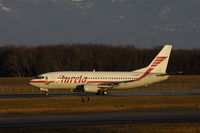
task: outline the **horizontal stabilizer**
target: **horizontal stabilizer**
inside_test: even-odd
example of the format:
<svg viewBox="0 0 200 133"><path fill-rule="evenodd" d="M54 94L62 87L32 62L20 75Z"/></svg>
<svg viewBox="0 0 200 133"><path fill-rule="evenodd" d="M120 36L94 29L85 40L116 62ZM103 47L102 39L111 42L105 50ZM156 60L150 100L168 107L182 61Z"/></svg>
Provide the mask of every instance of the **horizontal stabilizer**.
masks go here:
<svg viewBox="0 0 200 133"><path fill-rule="evenodd" d="M166 73L157 75L157 76L161 76L172 75L181 75L185 74L181 71L174 73Z"/></svg>

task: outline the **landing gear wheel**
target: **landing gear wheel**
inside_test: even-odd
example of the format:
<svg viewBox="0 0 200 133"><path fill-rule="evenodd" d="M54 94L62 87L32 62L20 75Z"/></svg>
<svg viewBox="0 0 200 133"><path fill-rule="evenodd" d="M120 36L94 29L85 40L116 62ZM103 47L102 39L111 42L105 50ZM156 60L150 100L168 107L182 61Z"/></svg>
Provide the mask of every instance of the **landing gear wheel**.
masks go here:
<svg viewBox="0 0 200 133"><path fill-rule="evenodd" d="M101 90L98 90L96 94L97 95L101 95Z"/></svg>
<svg viewBox="0 0 200 133"><path fill-rule="evenodd" d="M45 96L48 96L48 93L46 91Z"/></svg>
<svg viewBox="0 0 200 133"><path fill-rule="evenodd" d="M107 95L108 93L108 91L107 90L103 90L103 95Z"/></svg>
<svg viewBox="0 0 200 133"><path fill-rule="evenodd" d="M107 95L108 94L108 90L97 90L99 91L95 94L100 95Z"/></svg>

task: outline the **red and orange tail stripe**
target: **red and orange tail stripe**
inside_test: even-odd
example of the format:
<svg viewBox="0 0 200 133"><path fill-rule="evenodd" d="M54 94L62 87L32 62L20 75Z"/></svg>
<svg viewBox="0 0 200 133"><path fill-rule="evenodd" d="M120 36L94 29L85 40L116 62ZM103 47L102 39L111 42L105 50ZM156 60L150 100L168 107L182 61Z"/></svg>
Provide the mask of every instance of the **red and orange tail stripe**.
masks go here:
<svg viewBox="0 0 200 133"><path fill-rule="evenodd" d="M157 66L167 58L168 57L157 57L155 61L152 63L151 67L156 67Z"/></svg>
<svg viewBox="0 0 200 133"><path fill-rule="evenodd" d="M142 79L148 75L153 69L166 59L167 57L162 56L164 57L159 56L161 57L157 57L156 59L152 64L148 70L147 68L147 71L140 77L135 81L138 81Z"/></svg>

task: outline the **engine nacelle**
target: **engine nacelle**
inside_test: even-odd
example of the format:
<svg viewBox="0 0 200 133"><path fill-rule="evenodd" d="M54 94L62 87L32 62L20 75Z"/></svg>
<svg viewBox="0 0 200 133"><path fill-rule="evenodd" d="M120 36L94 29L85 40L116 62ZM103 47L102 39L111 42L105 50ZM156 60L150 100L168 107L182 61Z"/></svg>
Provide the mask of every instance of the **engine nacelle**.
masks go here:
<svg viewBox="0 0 200 133"><path fill-rule="evenodd" d="M98 88L98 86L94 84L84 84L83 87L84 92L99 92L97 91L101 88Z"/></svg>

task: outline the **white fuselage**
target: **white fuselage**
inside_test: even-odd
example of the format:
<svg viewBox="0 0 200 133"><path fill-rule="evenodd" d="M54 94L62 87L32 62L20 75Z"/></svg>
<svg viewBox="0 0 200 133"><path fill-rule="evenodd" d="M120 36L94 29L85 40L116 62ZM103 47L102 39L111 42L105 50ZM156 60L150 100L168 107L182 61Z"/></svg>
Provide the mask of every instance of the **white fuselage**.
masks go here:
<svg viewBox="0 0 200 133"><path fill-rule="evenodd" d="M39 87L40 89L44 91L48 91L48 89L77 89L81 87L83 91L88 92L96 92L103 91L105 95L106 94L108 89L127 89L136 87L145 86L153 83L162 81L167 79L168 77L166 74L166 70L170 54L172 47L171 45L165 45L164 47L154 59L147 67L143 68L130 72L94 72L96 71L89 72L77 71L75 72L71 71L55 72L51 72L39 75L39 76L34 79L33 78L30 82L31 85Z"/></svg>
<svg viewBox="0 0 200 133"><path fill-rule="evenodd" d="M131 82L125 83L112 87L112 89L127 89L136 87L145 86L153 83L162 81L167 79L169 77L167 76L157 76L157 74L150 73L150 74L143 76L145 74L144 73L132 72L77 72L68 71L64 72L54 72L46 73L39 76L43 77L45 78L38 79L36 78L31 80L30 83L31 84L40 88L53 89L75 89L78 85L89 84L93 84L108 83L122 81L130 81L131 79ZM139 78L142 77L144 78Z"/></svg>

